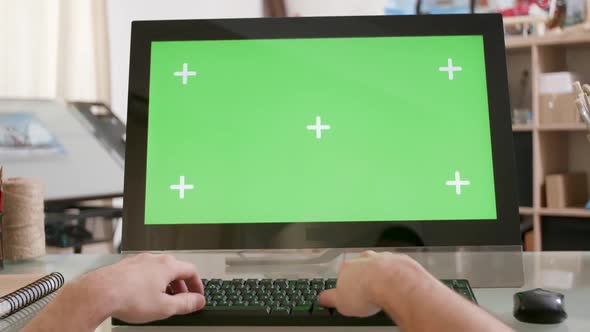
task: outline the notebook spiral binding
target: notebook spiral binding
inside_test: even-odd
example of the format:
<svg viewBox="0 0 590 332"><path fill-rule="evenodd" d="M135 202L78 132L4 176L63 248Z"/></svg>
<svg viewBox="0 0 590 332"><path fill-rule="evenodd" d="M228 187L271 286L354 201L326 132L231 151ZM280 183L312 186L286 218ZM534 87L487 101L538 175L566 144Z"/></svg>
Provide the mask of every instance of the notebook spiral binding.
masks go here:
<svg viewBox="0 0 590 332"><path fill-rule="evenodd" d="M50 294L62 287L65 282L65 279L61 273L57 272L53 272L42 278L13 292L1 297L1 300L6 301L10 306L10 311L7 315L0 317L1 319L8 316L28 306Z"/></svg>
<svg viewBox="0 0 590 332"><path fill-rule="evenodd" d="M45 297L39 300L27 307L13 314L6 318L0 319L0 332L11 331L16 331L22 328L41 310L50 302L51 302L55 294L50 294Z"/></svg>

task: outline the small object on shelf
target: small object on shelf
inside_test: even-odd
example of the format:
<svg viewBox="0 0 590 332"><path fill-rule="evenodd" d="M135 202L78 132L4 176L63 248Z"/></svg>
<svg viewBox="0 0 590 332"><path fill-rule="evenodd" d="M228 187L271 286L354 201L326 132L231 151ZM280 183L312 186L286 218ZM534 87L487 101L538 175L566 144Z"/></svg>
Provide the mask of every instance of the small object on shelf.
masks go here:
<svg viewBox="0 0 590 332"><path fill-rule="evenodd" d="M588 193L586 185L587 181L587 177L585 173L569 173L565 174L554 174L546 176L546 186L547 208L556 208L579 207L584 206L588 198Z"/></svg>
<svg viewBox="0 0 590 332"><path fill-rule="evenodd" d="M513 109L512 119L512 123L516 125L520 125L533 123L532 122L532 114L531 110L526 108L522 109L518 108Z"/></svg>
<svg viewBox="0 0 590 332"><path fill-rule="evenodd" d="M555 94L539 95L539 124L567 124L580 123L581 121L580 114L572 103L571 100L575 98L574 93L565 93L561 94Z"/></svg>
<svg viewBox="0 0 590 332"><path fill-rule="evenodd" d="M575 73L569 72L555 72L553 73L545 73L540 76L539 83L539 123L544 124L567 123L577 123L581 122L580 115L576 108L572 105L571 100L575 98L576 94L574 84L579 76Z"/></svg>
<svg viewBox="0 0 590 332"><path fill-rule="evenodd" d="M577 73L565 71L555 72L544 73L540 75L539 82L539 94L554 94L575 93L574 84L579 79L579 75Z"/></svg>
<svg viewBox="0 0 590 332"><path fill-rule="evenodd" d="M520 34L524 37L527 37L532 34L540 36L545 34L545 23L546 17L525 16L527 15L519 16L507 16L503 15L503 19L506 35L516 35Z"/></svg>
<svg viewBox="0 0 590 332"><path fill-rule="evenodd" d="M556 0L554 9L552 13L552 17L547 21L546 25L548 29L560 28L563 27L566 19L566 1L564 0Z"/></svg>
<svg viewBox="0 0 590 332"><path fill-rule="evenodd" d="M586 203L585 207L586 209L590 209L590 200Z"/></svg>
<svg viewBox="0 0 590 332"><path fill-rule="evenodd" d="M576 81L573 85L575 91L576 97L575 104L578 111L582 120L586 123L586 125L590 132L590 85L586 84L582 86L580 82ZM588 134L587 137L590 142L590 134Z"/></svg>
<svg viewBox="0 0 590 332"><path fill-rule="evenodd" d="M586 8L586 4L587 0L565 0L566 4L565 22L564 26L567 27L576 25L582 23L586 20L586 11L590 10L590 8Z"/></svg>

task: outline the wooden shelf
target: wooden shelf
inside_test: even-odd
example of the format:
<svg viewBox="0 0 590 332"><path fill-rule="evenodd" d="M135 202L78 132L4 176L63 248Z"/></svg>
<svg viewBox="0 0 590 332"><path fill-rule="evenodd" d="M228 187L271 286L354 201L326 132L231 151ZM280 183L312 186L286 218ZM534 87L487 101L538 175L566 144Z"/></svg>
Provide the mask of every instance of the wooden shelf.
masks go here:
<svg viewBox="0 0 590 332"><path fill-rule="evenodd" d="M519 206L519 214L522 215L533 215L534 213L534 208L530 207L525 207L521 206L520 208Z"/></svg>
<svg viewBox="0 0 590 332"><path fill-rule="evenodd" d="M513 124L512 127L512 131L516 132L520 132L533 131L534 127L534 125L532 124Z"/></svg>
<svg viewBox="0 0 590 332"><path fill-rule="evenodd" d="M554 216L573 217L577 217L590 218L590 209L578 208L543 208L539 209L540 216Z"/></svg>
<svg viewBox="0 0 590 332"><path fill-rule="evenodd" d="M541 131L584 131L588 130L588 129L585 124L581 123L566 123L562 124L543 124L539 125L538 129Z"/></svg>
<svg viewBox="0 0 590 332"><path fill-rule="evenodd" d="M506 49L512 49L527 48L536 45L540 46L561 45L581 44L590 43L590 27L587 23L586 25L576 30L580 31L564 31L560 33L549 33L548 35L540 36L532 36L526 37L520 36L506 37L505 39Z"/></svg>

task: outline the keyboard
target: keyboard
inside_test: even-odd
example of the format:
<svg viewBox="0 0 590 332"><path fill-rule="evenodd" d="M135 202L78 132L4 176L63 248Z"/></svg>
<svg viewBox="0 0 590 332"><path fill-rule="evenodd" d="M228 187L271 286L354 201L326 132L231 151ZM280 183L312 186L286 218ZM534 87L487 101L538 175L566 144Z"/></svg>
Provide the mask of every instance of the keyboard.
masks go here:
<svg viewBox="0 0 590 332"><path fill-rule="evenodd" d="M202 279L205 286L206 307L202 310L191 314L174 316L165 320L149 323L149 325L170 326L380 326L395 325L393 321L383 312L367 318L344 317L335 310L322 307L317 300L319 293L324 290L335 288L337 279L298 279L294 280L280 279L235 279L231 280L211 279ZM468 281L461 279L440 280L449 287L472 302L477 303L476 299ZM128 324L114 319L112 324L121 325Z"/></svg>

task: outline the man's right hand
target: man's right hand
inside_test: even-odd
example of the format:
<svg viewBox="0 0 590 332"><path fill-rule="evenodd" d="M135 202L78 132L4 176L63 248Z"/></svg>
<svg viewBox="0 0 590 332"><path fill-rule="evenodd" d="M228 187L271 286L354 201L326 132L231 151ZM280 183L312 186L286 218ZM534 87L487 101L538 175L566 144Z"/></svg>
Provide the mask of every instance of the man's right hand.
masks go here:
<svg viewBox="0 0 590 332"><path fill-rule="evenodd" d="M344 261L341 266L338 275L338 279L336 288L322 292L319 299L321 304L326 307L336 308L341 314L346 316L365 317L373 315L379 312L383 306L381 297L378 293L377 285L388 281L390 276L401 273L401 271L409 266L414 269L422 269L419 265L406 255L388 253L390 252L378 253L371 251L367 251L362 253L360 258Z"/></svg>
<svg viewBox="0 0 590 332"><path fill-rule="evenodd" d="M383 309L403 331L495 331L512 331L508 327L483 310L445 286L426 271L423 267L406 255L368 251L362 254L360 258L344 262L339 270L336 288L325 291L320 294L320 302L323 306L336 308L343 316L367 317Z"/></svg>

